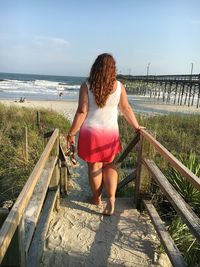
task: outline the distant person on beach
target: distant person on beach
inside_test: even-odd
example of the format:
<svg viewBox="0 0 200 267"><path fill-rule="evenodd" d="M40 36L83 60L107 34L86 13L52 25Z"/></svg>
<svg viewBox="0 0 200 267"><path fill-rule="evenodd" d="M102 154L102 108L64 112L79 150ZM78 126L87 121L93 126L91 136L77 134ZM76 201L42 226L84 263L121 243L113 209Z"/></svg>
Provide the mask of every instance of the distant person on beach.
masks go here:
<svg viewBox="0 0 200 267"><path fill-rule="evenodd" d="M141 127L139 125L130 105L129 106L127 95L123 84L116 80L116 66L114 58L110 54L104 53L97 57L91 68L89 77L81 86L79 96L79 103L71 128L67 136L68 146L75 146L75 137L79 129L80 129L78 141L78 156L88 163L88 168L89 182L93 196L92 197L91 202L96 205L101 205L102 186L103 184L107 197L107 203L103 213L106 215L113 215L115 204L115 197L118 178L118 174L116 168L112 162L117 154L121 151L121 147L118 123L118 107L135 132L139 131Z"/></svg>
<svg viewBox="0 0 200 267"><path fill-rule="evenodd" d="M24 103L26 99L25 97L23 98L22 96L19 101L20 103Z"/></svg>
<svg viewBox="0 0 200 267"><path fill-rule="evenodd" d="M63 97L63 92L60 92L59 95L59 100L61 100L62 95Z"/></svg>

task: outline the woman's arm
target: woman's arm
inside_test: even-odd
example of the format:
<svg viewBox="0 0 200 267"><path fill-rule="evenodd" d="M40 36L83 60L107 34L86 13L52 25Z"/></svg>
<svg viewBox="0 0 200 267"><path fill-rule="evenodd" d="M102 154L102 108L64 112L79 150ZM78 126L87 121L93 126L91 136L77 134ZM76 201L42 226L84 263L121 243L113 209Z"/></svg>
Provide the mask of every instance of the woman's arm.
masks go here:
<svg viewBox="0 0 200 267"><path fill-rule="evenodd" d="M86 83L83 83L81 86L79 96L79 100L78 107L73 120L70 130L67 137L67 141L71 144L74 144L75 142L75 136L78 131L83 123L87 115L88 111L88 91Z"/></svg>
<svg viewBox="0 0 200 267"><path fill-rule="evenodd" d="M128 97L127 96L126 91L123 84L121 84L121 93L119 106L120 110L129 124L136 132L140 129L140 127L133 111L128 101Z"/></svg>

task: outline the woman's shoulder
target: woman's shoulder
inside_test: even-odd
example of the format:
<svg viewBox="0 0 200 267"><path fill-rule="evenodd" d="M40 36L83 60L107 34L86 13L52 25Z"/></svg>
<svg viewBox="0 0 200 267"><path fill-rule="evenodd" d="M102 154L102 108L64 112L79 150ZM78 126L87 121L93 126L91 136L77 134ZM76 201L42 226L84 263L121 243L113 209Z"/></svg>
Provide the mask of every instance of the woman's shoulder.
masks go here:
<svg viewBox="0 0 200 267"><path fill-rule="evenodd" d="M123 84L120 80L116 80L118 84L123 85Z"/></svg>
<svg viewBox="0 0 200 267"><path fill-rule="evenodd" d="M117 79L117 84L118 86L117 87L120 92L123 90L124 86L122 82L118 80Z"/></svg>

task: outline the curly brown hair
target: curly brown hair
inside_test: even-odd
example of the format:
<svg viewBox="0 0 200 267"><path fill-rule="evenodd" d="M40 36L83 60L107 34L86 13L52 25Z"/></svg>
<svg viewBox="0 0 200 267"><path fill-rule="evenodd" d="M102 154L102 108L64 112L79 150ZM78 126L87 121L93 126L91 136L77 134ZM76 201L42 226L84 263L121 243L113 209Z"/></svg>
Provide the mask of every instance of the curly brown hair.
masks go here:
<svg viewBox="0 0 200 267"><path fill-rule="evenodd" d="M95 98L96 103L100 108L104 107L109 96L113 89L114 83L116 80L116 65L113 56L107 53L103 53L97 57L91 68L90 73L89 79L88 80L90 84L90 89L93 93Z"/></svg>

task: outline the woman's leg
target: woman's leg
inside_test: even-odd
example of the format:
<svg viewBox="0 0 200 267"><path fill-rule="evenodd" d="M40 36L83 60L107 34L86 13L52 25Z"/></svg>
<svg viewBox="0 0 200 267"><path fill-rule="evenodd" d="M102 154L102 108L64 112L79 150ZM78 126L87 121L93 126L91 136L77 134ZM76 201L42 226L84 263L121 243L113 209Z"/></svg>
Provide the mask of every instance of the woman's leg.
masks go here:
<svg viewBox="0 0 200 267"><path fill-rule="evenodd" d="M115 205L115 196L117 187L118 175L117 170L114 164L110 163L103 163L103 182L104 186L107 196L107 204L105 210L104 209L104 214L108 215L112 215L114 211Z"/></svg>
<svg viewBox="0 0 200 267"><path fill-rule="evenodd" d="M101 204L101 200L102 184L102 170L103 164L99 162L95 162L97 163L88 163L88 170L89 182L90 186L93 196L92 200L93 204L99 205Z"/></svg>

